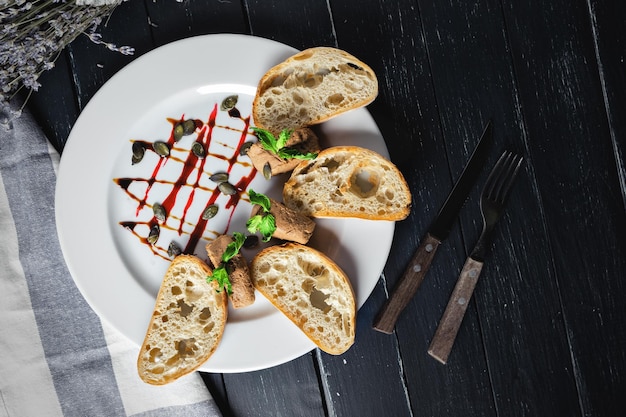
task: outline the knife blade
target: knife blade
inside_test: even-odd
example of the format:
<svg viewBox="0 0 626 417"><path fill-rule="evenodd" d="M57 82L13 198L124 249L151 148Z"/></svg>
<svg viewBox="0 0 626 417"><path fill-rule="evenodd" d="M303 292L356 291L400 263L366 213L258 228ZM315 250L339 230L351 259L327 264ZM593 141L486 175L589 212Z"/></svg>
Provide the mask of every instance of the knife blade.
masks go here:
<svg viewBox="0 0 626 417"><path fill-rule="evenodd" d="M446 239L462 207L485 164L493 138L492 124L490 120L485 127L480 139L464 169L435 218L428 229L405 271L395 286L391 294L379 312L373 323L373 329L390 335L393 331L395 324L401 313L416 293L430 267L440 243Z"/></svg>

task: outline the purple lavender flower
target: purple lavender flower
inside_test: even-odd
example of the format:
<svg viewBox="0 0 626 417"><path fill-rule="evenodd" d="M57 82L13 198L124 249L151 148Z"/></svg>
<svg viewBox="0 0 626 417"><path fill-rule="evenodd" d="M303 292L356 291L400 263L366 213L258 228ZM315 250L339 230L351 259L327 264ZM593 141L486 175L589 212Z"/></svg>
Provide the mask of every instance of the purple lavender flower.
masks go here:
<svg viewBox="0 0 626 417"><path fill-rule="evenodd" d="M34 92L41 86L38 80L42 73L53 68L56 59L61 51L79 35L84 32L95 44L100 44L111 50L127 55L134 54L134 49L127 46L118 47L114 44L102 40L102 36L96 32L104 17L108 16L122 0L0 0L0 107L5 106L23 87Z"/></svg>

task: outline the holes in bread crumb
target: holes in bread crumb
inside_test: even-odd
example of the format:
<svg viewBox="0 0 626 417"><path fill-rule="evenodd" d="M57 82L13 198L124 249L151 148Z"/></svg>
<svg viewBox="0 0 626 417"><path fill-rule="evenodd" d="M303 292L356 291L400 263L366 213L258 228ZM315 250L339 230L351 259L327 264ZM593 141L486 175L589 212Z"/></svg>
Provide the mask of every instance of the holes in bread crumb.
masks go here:
<svg viewBox="0 0 626 417"><path fill-rule="evenodd" d="M371 169L361 168L355 170L352 175L350 181L350 192L351 192L359 197L364 198L371 197L377 193L380 182L380 178L379 173Z"/></svg>
<svg viewBox="0 0 626 417"><path fill-rule="evenodd" d="M301 95L294 91L291 95L293 100L297 105L301 105L304 101L304 99Z"/></svg>
<svg viewBox="0 0 626 417"><path fill-rule="evenodd" d="M264 103L264 106L267 108L271 108L274 104L274 100L271 98L267 98Z"/></svg>
<svg viewBox="0 0 626 417"><path fill-rule="evenodd" d="M329 297L329 293L328 295L314 287L311 291L310 296L310 301L312 306L320 310L325 314L331 310L331 306L324 301Z"/></svg>
<svg viewBox="0 0 626 417"><path fill-rule="evenodd" d="M287 77L278 75L272 79L271 82L271 86L274 87L282 86L285 81L286 78Z"/></svg>
<svg viewBox="0 0 626 417"><path fill-rule="evenodd" d="M186 318L193 310L194 306L192 305L186 304L184 300L182 298L177 300L177 304L180 309L178 313L182 316L180 317Z"/></svg>
<svg viewBox="0 0 626 417"><path fill-rule="evenodd" d="M149 349L149 354L148 361L152 363L156 363L160 362L162 357L162 353L160 349L158 348L154 348L150 350Z"/></svg>
<svg viewBox="0 0 626 417"><path fill-rule="evenodd" d="M196 344L196 338L189 338L187 339L183 339L175 342L175 346L179 357L184 358L188 356L194 356L196 351L198 350L198 346Z"/></svg>
<svg viewBox="0 0 626 417"><path fill-rule="evenodd" d="M171 289L171 293L176 296L182 294L182 290L177 286L173 286Z"/></svg>
<svg viewBox="0 0 626 417"><path fill-rule="evenodd" d="M265 262L259 266L259 271L263 274L265 274L270 271L271 267L271 266L269 263Z"/></svg>
<svg viewBox="0 0 626 417"><path fill-rule="evenodd" d="M204 321L208 320L211 316L211 311L209 307L206 307L201 310L199 317L200 320Z"/></svg>
<svg viewBox="0 0 626 417"><path fill-rule="evenodd" d="M321 164L318 166L327 168L327 169L329 173L333 173L340 166L340 162L343 162L332 158L325 161Z"/></svg>
<svg viewBox="0 0 626 417"><path fill-rule="evenodd" d="M307 88L314 88L323 82L323 76L317 75L315 76L311 76L306 78L303 82L303 86Z"/></svg>
<svg viewBox="0 0 626 417"><path fill-rule="evenodd" d="M337 94L333 94L326 99L325 105L326 107L330 107L339 106L344 100L344 95L340 93L335 93Z"/></svg>

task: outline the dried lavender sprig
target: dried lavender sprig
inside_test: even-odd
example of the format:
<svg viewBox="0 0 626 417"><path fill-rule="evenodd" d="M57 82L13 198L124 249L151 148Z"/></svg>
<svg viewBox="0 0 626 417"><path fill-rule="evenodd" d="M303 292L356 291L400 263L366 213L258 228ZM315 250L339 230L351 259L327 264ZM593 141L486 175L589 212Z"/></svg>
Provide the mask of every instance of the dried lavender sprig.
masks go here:
<svg viewBox="0 0 626 417"><path fill-rule="evenodd" d="M110 42L104 42L96 31L103 17L108 16L122 0L0 0L0 21L2 25L0 31L0 104L6 103L24 87L35 92L40 86L38 79L43 72L52 68L61 51L81 33L85 34L96 43L123 54L129 55L134 53L134 49L127 46L118 47ZM83 6L79 4L91 5L96 7Z"/></svg>

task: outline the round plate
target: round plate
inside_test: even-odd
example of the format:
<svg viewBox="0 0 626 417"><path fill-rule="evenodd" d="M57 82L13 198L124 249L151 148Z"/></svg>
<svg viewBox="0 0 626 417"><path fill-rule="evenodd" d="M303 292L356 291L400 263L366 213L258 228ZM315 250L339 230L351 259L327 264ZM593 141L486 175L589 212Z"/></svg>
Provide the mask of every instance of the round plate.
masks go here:
<svg viewBox="0 0 626 417"><path fill-rule="evenodd" d="M217 185L207 178L214 172L230 172L229 182L279 199L286 176L277 176L268 181L253 169L248 158L238 154L240 143L256 139L249 133L251 106L258 81L268 69L298 51L283 44L253 36L221 34L195 37L168 44L138 58L110 79L90 101L75 124L65 147L60 164L56 193L56 219L61 246L69 269L79 289L96 313L139 346L143 341L161 281L170 261L166 250L171 243L206 260L205 244L220 233L243 232L252 207L244 191L238 199L214 191ZM231 308L223 338L216 352L199 370L224 373L258 370L284 363L316 347L296 326L258 293L253 306L235 310ZM390 249L394 228L394 222L351 219L316 219L317 226L310 244L334 260L350 277L359 307L365 302L380 276ZM356 109L319 126L323 146L356 145L372 149L387 157L388 151L378 128L366 109ZM161 202L169 212L154 245L146 240L154 223L152 206ZM177 121L195 120L195 131L175 141L172 134ZM170 156L162 159L152 148L158 140L169 144ZM219 206L218 214L207 221L201 219L204 208L212 202ZM222 100L233 95L237 96L236 110L229 112L221 108ZM207 154L200 160L192 151L193 141L202 143ZM132 163L133 143L145 150L141 162ZM243 253L250 261L256 252L246 249Z"/></svg>

